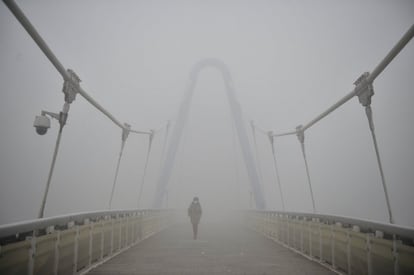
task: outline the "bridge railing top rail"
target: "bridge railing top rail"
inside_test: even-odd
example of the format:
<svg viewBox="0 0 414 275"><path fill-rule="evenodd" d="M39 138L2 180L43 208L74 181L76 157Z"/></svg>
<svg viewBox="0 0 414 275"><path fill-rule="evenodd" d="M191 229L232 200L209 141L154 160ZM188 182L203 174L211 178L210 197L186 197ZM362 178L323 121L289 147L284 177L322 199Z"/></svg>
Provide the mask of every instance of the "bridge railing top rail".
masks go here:
<svg viewBox="0 0 414 275"><path fill-rule="evenodd" d="M376 231L380 231L391 236L395 235L401 238L406 238L414 241L414 228L411 227L379 222L366 219L361 219L344 216L340 216L323 214L318 214L298 212L269 211L251 210L253 212L262 213L266 215L275 215L280 216L295 217L302 220L312 220L316 219L320 222L331 224L341 223L345 227L358 226L360 231L365 232L370 232L375 233Z"/></svg>

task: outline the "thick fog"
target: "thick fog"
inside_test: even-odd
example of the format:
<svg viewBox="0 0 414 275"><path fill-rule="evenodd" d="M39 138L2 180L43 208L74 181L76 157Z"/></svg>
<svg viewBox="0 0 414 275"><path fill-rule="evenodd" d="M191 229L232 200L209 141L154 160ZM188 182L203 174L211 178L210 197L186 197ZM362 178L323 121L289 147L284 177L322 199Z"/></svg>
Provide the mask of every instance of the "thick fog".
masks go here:
<svg viewBox="0 0 414 275"><path fill-rule="evenodd" d="M309 122L353 89L353 82L364 72L373 70L414 22L414 1L401 1L17 1L19 5L65 67L73 69L82 80L81 87L120 121L130 123L135 130L159 129L154 138L140 207L151 208L161 167L167 120L171 120L170 135L176 120L193 65L205 58L216 58L228 65L245 121L252 150L254 142L249 122L253 121L263 129L281 132L294 130L297 125ZM34 117L43 110L59 112L64 102L62 90L63 79L2 2L0 14L0 224L36 218L44 191L58 129L57 120L52 121L52 127L45 136L37 135L33 126ZM214 219L233 209L254 207L250 185L220 71L212 67L200 71L187 122L176 157L164 205L173 208L186 209L194 196L199 196L206 218ZM354 97L339 109L305 132L305 141L317 212L388 222L387 210L374 150L364 109ZM79 95L70 110L47 200L45 216L107 209L121 143L121 130ZM392 208L397 224L414 226L414 145L414 107L414 44L412 40L375 81L372 106L380 151ZM313 212L300 145L295 135L275 139L275 146L287 211ZM136 208L148 144L148 136L131 134L126 143L112 205L113 209ZM259 168L268 209L282 210L269 140L261 132L256 132L257 146L256 162Z"/></svg>

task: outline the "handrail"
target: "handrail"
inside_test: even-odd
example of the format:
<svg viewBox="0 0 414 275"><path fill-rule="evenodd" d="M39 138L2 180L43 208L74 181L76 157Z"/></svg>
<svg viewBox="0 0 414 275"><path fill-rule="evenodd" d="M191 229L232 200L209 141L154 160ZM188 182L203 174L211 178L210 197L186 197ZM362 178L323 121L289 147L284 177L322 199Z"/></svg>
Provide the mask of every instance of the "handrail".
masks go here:
<svg viewBox="0 0 414 275"><path fill-rule="evenodd" d="M47 228L51 226L64 226L71 222L79 223L83 223L87 219L95 219L107 217L112 216L129 216L133 215L151 213L163 210L147 209L138 210L136 209L127 209L125 210L107 210L103 211L83 212L38 219L36 219L19 222L2 225L0 225L0 238L8 237L11 236L32 231L39 230Z"/></svg>
<svg viewBox="0 0 414 275"><path fill-rule="evenodd" d="M260 213L283 215L291 217L300 217L308 219L318 219L322 222L326 222L331 224L336 223L340 223L344 225L354 226L354 225L359 227L361 231L380 231L392 235L396 235L401 237L410 239L414 241L414 228L412 227L398 225L380 222L367 219L354 218L346 216L342 216L321 214L317 214L301 212L294 212L272 211L268 211L250 210Z"/></svg>
<svg viewBox="0 0 414 275"><path fill-rule="evenodd" d="M339 216L303 213L272 211L259 211L249 210L244 212L245 221L247 226L267 238L305 257L309 260L316 262L339 274L414 274L414 228L399 226L366 220Z"/></svg>

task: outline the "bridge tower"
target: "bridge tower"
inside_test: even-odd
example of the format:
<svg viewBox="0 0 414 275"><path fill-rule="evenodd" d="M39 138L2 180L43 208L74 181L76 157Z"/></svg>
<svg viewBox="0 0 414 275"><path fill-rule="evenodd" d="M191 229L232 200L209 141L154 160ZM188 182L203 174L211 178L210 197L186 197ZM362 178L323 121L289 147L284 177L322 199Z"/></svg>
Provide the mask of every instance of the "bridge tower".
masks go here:
<svg viewBox="0 0 414 275"><path fill-rule="evenodd" d="M177 120L173 128L170 141L162 167L157 185L153 203L153 208L160 208L167 188L174 164L177 152L185 125L187 121L191 103L197 81L197 78L201 70L207 67L212 67L218 69L222 74L225 86L229 104L236 130L248 176L257 208L262 209L266 209L266 204L258 173L251 146L248 137L242 114L241 107L237 99L230 72L226 65L221 60L210 58L197 62L193 67L190 73L190 77L183 101L180 106Z"/></svg>

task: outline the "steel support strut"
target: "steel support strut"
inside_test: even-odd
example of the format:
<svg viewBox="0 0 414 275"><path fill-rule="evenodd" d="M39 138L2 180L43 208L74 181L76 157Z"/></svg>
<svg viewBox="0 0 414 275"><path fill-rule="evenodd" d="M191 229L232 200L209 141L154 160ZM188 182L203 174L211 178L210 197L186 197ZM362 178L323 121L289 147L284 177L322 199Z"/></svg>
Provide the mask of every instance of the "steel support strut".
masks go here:
<svg viewBox="0 0 414 275"><path fill-rule="evenodd" d="M58 119L59 123L59 130L55 146L51 164L44 193L39 212L38 218L43 218L48 194L56 162L57 156L59 150L63 129L66 123L68 117L68 113L70 108L70 104L74 101L79 90L79 84L81 80L79 78L72 70L68 70L67 74L69 75L70 80L65 80L63 86L63 90L65 103L64 104L62 110L59 114L55 114L50 112L43 111L42 114L48 114L53 118Z"/></svg>
<svg viewBox="0 0 414 275"><path fill-rule="evenodd" d="M382 184L383 189L387 206L389 221L392 225L394 222L388 192L386 184L385 177L380 156L378 145L376 137L373 116L371 106L371 99L374 94L374 90L373 88L372 81L369 81L370 77L370 73L366 72L360 76L355 82L357 94L360 104L365 107L365 112L368 120L369 126L371 133L375 151Z"/></svg>
<svg viewBox="0 0 414 275"><path fill-rule="evenodd" d="M311 181L308 164L305 149L305 145L304 141L305 139L303 126L301 125L300 125L296 127L297 136L299 141L301 145L301 148L305 164L307 176L312 203L313 209L313 213L316 213L316 209L314 197L312 187Z"/></svg>
<svg viewBox="0 0 414 275"><path fill-rule="evenodd" d="M282 206L282 210L285 211L285 205L284 198L282 190L280 178L279 173L276 156L274 145L274 137L272 132L268 132L268 137L271 145L273 158L275 170L277 183L279 188L279 191L281 199Z"/></svg>
<svg viewBox="0 0 414 275"><path fill-rule="evenodd" d="M126 126L122 129L121 142L121 146L117 163L116 172L115 170L115 175L112 188L108 205L108 209L111 209L112 205L113 196L114 194L115 188L117 181L120 165L121 160L126 141L129 135L130 131L130 125L126 123L123 125Z"/></svg>

